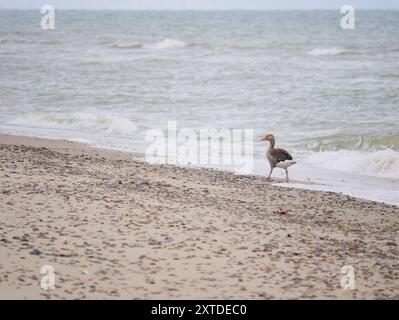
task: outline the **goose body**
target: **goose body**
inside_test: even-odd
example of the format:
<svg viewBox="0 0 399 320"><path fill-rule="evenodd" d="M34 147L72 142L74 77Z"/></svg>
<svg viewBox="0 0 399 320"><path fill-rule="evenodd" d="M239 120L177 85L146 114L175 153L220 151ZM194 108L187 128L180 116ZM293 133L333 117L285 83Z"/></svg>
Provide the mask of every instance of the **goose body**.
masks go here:
<svg viewBox="0 0 399 320"><path fill-rule="evenodd" d="M270 180L273 169L277 167L285 170L286 174L286 182L290 181L289 180L288 173L288 167L296 163L293 158L289 152L283 149L279 148L274 148L275 144L275 139L272 134L268 134L261 139L261 141L269 141L270 143L268 150L267 148L266 156L268 161L270 165L270 171L269 175L266 179Z"/></svg>

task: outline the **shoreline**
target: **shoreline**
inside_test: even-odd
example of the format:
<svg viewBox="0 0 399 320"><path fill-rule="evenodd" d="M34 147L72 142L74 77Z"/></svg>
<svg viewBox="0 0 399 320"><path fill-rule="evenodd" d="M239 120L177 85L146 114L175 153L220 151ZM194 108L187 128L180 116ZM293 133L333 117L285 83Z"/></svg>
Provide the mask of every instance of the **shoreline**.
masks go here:
<svg viewBox="0 0 399 320"><path fill-rule="evenodd" d="M276 186L321 191L340 193L362 199L399 206L399 180L395 178L391 178L369 175L362 175L349 171L320 167L308 162L304 159L295 157L295 152L293 152L294 158L298 160L297 164L290 168L290 181L287 185L284 180L284 171L274 170L272 183ZM69 138L44 135L38 133L6 132L0 135L59 141L67 141L84 145L95 149L116 151L134 154L136 158L144 158L143 150L141 150L140 144L136 140L135 144L128 147L124 137L119 137L123 141L116 144L110 144L110 141L104 141L100 142L95 140L91 137L83 139L78 137L73 136ZM269 168L265 157L257 156L253 158L252 172L246 175L251 176L262 177L267 176ZM193 165L185 163L171 164L173 165L190 169L207 169L218 170L229 173L233 172L233 165L227 166L218 164L208 165ZM112 137L113 141L118 141L116 137ZM371 163L375 163L375 159L370 159Z"/></svg>
<svg viewBox="0 0 399 320"><path fill-rule="evenodd" d="M75 142L0 134L1 162L0 180L2 187L0 230L0 299L18 298L93 299L107 298L180 299L399 299L399 265L397 247L399 243L399 206L361 199L337 193L274 186L259 176L240 176L222 171L166 165L153 165L132 158L140 154L91 147ZM56 274L55 290L45 291L40 288L40 267L49 264L54 266ZM356 290L343 290L340 285L341 267L352 264L356 275Z"/></svg>

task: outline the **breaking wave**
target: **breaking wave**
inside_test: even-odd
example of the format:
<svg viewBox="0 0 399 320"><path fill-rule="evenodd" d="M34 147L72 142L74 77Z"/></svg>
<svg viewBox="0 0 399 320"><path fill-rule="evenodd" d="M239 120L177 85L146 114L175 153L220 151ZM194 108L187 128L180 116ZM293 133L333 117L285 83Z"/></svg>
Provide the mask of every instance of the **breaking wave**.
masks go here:
<svg viewBox="0 0 399 320"><path fill-rule="evenodd" d="M335 151L315 152L306 158L306 162L307 162L317 167L334 170L341 171L374 177L399 179L399 152L389 149L373 151L366 152L362 151L353 151L345 150Z"/></svg>
<svg viewBox="0 0 399 320"><path fill-rule="evenodd" d="M314 56L335 55L338 55L343 54L349 52L346 50L341 48L337 48L333 47L331 48L316 48L308 52L309 55Z"/></svg>
<svg viewBox="0 0 399 320"><path fill-rule="evenodd" d="M151 45L149 45L149 47L157 49L165 49L182 48L186 47L186 43L183 43L185 42L179 40L166 38L166 39Z"/></svg>
<svg viewBox="0 0 399 320"><path fill-rule="evenodd" d="M118 42L113 44L110 46L114 48L127 49L136 49L143 48L143 44L138 42Z"/></svg>
<svg viewBox="0 0 399 320"><path fill-rule="evenodd" d="M29 115L12 120L7 122L6 125L26 127L36 127L46 129L75 130L86 132L100 132L115 135L129 135L137 133L138 128L136 124L129 119L120 117L121 116L116 117L95 112L85 112L76 112L69 115L55 115L49 114Z"/></svg>
<svg viewBox="0 0 399 320"><path fill-rule="evenodd" d="M311 139L302 145L305 149L309 149L317 152L326 151L352 150L363 151L375 151L383 149L391 149L399 152L399 133L380 133L382 134L357 135L349 136L346 134L337 134L321 138Z"/></svg>
<svg viewBox="0 0 399 320"><path fill-rule="evenodd" d="M120 49L140 49L144 48L155 49L174 49L183 48L187 46L185 42L175 39L171 39L167 38L155 43L144 44L139 42L116 42L110 45L110 47Z"/></svg>

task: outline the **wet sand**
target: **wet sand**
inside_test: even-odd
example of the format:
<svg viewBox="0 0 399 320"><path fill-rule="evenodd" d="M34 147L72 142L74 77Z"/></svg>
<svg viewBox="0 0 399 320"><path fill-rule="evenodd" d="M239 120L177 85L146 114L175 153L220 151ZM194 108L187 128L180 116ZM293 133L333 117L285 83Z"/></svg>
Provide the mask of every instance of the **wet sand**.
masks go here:
<svg viewBox="0 0 399 320"><path fill-rule="evenodd" d="M91 148L82 144L63 141L0 135L0 299L38 299L236 299L399 299L399 208L392 205L363 200L335 193L276 187L261 177L236 175L212 170L182 168L165 165L150 165L135 159L135 154ZM55 270L55 289L45 291L40 286L42 265L52 265ZM351 265L355 272L355 290L346 290L341 287L341 267Z"/></svg>

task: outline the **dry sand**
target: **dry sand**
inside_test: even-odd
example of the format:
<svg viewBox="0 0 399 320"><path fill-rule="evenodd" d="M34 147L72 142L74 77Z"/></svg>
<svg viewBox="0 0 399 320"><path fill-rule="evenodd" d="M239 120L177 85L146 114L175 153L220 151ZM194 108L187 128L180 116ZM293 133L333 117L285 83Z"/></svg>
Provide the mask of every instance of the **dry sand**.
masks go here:
<svg viewBox="0 0 399 320"><path fill-rule="evenodd" d="M236 175L209 170L150 165L133 159L133 154L91 148L81 144L62 141L0 135L0 298L110 299L286 299L339 298L360 299L399 298L399 264L398 253L399 207L368 201L334 193L275 187L260 177ZM55 269L55 289L47 291L40 288L40 270L43 265L52 265ZM341 289L341 268L350 264L355 270L355 290Z"/></svg>

